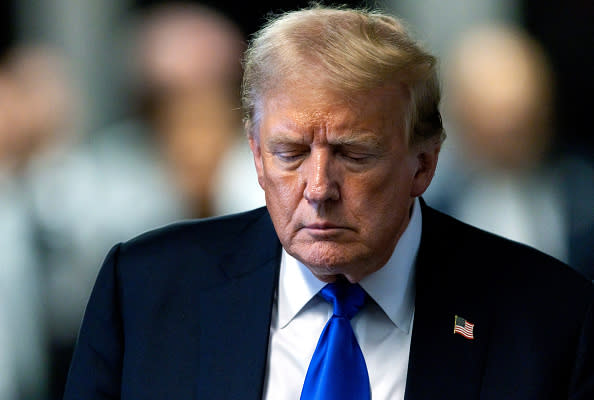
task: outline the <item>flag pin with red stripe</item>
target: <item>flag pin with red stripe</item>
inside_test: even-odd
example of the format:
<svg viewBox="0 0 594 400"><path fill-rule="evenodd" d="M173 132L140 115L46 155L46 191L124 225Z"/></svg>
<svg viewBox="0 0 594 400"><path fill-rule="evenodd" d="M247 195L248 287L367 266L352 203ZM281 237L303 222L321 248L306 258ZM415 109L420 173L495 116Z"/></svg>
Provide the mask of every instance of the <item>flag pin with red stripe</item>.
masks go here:
<svg viewBox="0 0 594 400"><path fill-rule="evenodd" d="M473 328L474 330L474 324L459 316L455 314L454 334L458 333L468 339L474 339Z"/></svg>

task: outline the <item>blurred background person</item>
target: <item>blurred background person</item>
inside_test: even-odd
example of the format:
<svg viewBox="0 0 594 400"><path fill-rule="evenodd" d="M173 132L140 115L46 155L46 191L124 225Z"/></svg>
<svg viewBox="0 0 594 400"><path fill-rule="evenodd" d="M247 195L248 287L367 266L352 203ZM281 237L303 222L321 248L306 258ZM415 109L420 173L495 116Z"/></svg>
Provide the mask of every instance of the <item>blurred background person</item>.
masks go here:
<svg viewBox="0 0 594 400"><path fill-rule="evenodd" d="M241 58L246 42L238 26L222 13L198 4L184 3L168 3L150 7L137 14L129 23L131 30L129 74L130 91L132 95L133 112L128 122L143 127L145 138L157 149L158 161L170 177L186 208L186 216L199 218L248 209L264 204L263 193L257 184L249 149L243 131L239 101L239 87L241 79Z"/></svg>
<svg viewBox="0 0 594 400"><path fill-rule="evenodd" d="M443 163L436 173L435 185L425 194L429 203L471 224L527 244L564 261L594 280L594 206L594 168L588 161L566 151L558 144L565 132L555 130L554 80L547 54L539 43L519 27L505 24L482 24L469 29L455 45L446 60L444 71L444 118L448 121L449 144L444 147Z"/></svg>
<svg viewBox="0 0 594 400"><path fill-rule="evenodd" d="M16 166L18 162L15 156L19 137L18 92L14 80L7 74L4 62L0 66L0 222L0 275L0 398L11 400L18 399L21 372L21 368L17 363L28 362L32 352L19 353L19 336L23 335L22 340L30 345L32 340L39 353L39 340L42 334L38 326L25 326L39 320L41 313L39 309L39 302L31 301L36 292L35 280L37 274L36 265L32 258L32 250L29 246L26 218L26 208L22 206L23 198L16 175Z"/></svg>
<svg viewBox="0 0 594 400"><path fill-rule="evenodd" d="M44 336L50 397L59 399L86 300L103 253L114 241L124 240L134 233L171 221L176 211L161 200L161 187L144 172L140 174L136 172L133 154L125 154L125 148L115 155L102 148L89 146L81 129L80 119L85 111L81 106L79 89L73 79L70 61L57 46L39 43L18 43L8 52L7 67L20 89L22 106L25 110L20 137L27 142L19 157L23 166L20 178L27 218L24 222L37 264L36 278L40 280L41 289L39 293L42 315L39 319Z"/></svg>
<svg viewBox="0 0 594 400"><path fill-rule="evenodd" d="M53 77L55 61L50 51L41 46L21 46L12 47L4 56L0 68L0 222L0 316L0 357L3 365L0 369L0 392L4 400L45 398L48 380L45 301L45 271L41 266L34 239L35 233L32 215L29 181L32 163L45 154L54 138L50 108L55 107L56 113L62 111L60 98L55 91Z"/></svg>

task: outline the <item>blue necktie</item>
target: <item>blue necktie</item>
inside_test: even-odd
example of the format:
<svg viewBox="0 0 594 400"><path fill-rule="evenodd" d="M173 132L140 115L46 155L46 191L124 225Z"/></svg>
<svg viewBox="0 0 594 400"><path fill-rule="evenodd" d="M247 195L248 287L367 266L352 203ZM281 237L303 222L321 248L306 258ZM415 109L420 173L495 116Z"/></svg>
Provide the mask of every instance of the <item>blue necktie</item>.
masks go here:
<svg viewBox="0 0 594 400"><path fill-rule="evenodd" d="M346 400L350 399L363 400L370 399L370 387L366 364L362 353L350 324L350 320L363 305L366 295L364 291L358 284L354 285L347 282L338 281L327 285L319 292L325 300L333 304L333 315L327 323L322 332L308 369L301 395L301 400Z"/></svg>

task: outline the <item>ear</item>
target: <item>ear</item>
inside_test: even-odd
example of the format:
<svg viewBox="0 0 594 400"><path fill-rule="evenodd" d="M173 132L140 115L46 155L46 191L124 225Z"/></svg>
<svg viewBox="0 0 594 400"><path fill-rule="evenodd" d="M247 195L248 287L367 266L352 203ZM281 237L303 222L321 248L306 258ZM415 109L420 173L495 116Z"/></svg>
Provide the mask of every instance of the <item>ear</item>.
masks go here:
<svg viewBox="0 0 594 400"><path fill-rule="evenodd" d="M441 147L441 142L435 141L436 142L431 142L420 144L416 148L417 169L413 179L413 183L411 189L411 197L416 197L420 196L425 192L432 180L436 169L439 154Z"/></svg>
<svg viewBox="0 0 594 400"><path fill-rule="evenodd" d="M248 139L250 148L252 152L254 163L257 173L259 185L260 185L262 189L265 189L264 185L263 170L263 162L260 144L259 139L254 136L253 134L249 134Z"/></svg>

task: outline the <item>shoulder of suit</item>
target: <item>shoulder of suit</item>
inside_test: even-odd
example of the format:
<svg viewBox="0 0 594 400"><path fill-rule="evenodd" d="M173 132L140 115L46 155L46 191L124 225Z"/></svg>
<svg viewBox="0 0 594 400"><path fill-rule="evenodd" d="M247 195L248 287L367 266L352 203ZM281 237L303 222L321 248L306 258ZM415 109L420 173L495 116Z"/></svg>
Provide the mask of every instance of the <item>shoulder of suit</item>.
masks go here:
<svg viewBox="0 0 594 400"><path fill-rule="evenodd" d="M482 274L491 285L500 282L504 287L509 282L535 287L558 288L564 287L571 288L584 288L588 291L592 291L592 282L579 272L565 263L528 245L511 240L468 224L423 204L423 237L437 253L443 255L443 259L460 273L469 275Z"/></svg>
<svg viewBox="0 0 594 400"><path fill-rule="evenodd" d="M126 250L138 248L170 246L174 247L200 243L204 246L218 242L232 240L244 232L252 230L269 230L272 226L266 207L262 207L252 210L220 216L201 219L193 219L176 221L158 228L147 231L121 244L121 248Z"/></svg>
<svg viewBox="0 0 594 400"><path fill-rule="evenodd" d="M196 287L208 286L241 272L246 269L258 267L280 255L280 245L266 208L262 207L251 211L204 219L179 221L141 234L127 241L114 245L107 258L115 270L123 287L163 286L168 282L192 279Z"/></svg>

